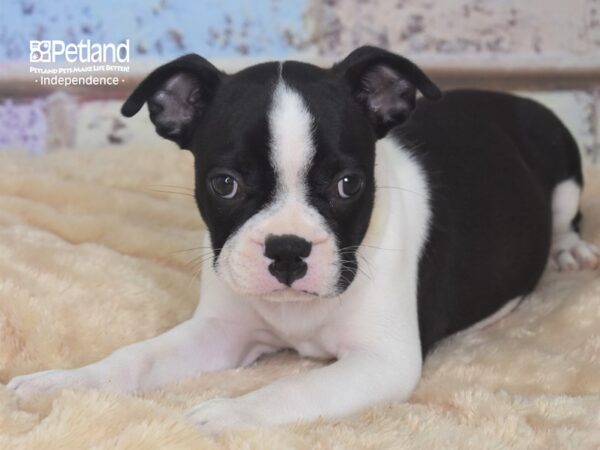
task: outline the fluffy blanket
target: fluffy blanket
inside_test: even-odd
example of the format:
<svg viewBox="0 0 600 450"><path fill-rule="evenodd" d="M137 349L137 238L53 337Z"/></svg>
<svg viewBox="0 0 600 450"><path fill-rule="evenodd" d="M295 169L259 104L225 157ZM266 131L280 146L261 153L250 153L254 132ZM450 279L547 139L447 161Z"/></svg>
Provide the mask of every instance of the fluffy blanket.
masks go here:
<svg viewBox="0 0 600 450"><path fill-rule="evenodd" d="M201 375L154 391L132 395L116 395L90 390L65 390L22 403L0 384L0 449L128 448L287 449L378 448L397 449L583 449L600 448L600 279L597 273L547 274L534 294L511 315L485 329L447 339L426 361L422 380L409 402L381 405L344 420L313 422L227 433L213 440L186 422L180 412L201 401L218 396L236 396L285 375L319 366L319 362L302 360L289 351L263 360L246 369ZM17 153L0 153L0 382L5 383L14 375L50 368L74 367L99 359L116 348L162 332L190 316L198 299L198 267L203 253L198 248L203 227L192 199L192 159L186 152L165 149L115 148L92 152L59 152L36 160ZM583 203L583 234L600 245L600 169L588 170L588 183Z"/></svg>

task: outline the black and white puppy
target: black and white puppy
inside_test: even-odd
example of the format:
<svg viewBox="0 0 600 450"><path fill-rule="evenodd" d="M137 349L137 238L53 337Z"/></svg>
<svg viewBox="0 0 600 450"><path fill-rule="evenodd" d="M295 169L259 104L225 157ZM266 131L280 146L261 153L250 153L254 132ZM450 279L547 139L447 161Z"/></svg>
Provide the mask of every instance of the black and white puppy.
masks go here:
<svg viewBox="0 0 600 450"><path fill-rule="evenodd" d="M203 267L200 304L192 318L160 336L119 349L105 359L79 369L46 371L14 378L8 386L23 396L61 387L80 387L122 391L150 389L204 372L246 366L264 354L291 347L306 357L338 360L323 368L287 377L238 398L208 400L189 411L189 419L211 433L234 427L344 416L379 402L408 399L419 379L424 355L438 341L454 332L498 318L534 289L548 261L564 271L598 266L598 250L579 237L579 200L582 184L580 156L574 139L553 113L533 101L506 94L478 91L451 91L443 96L429 78L409 60L376 47L361 47L328 70L296 61L263 63L228 76L198 55L187 55L156 69L137 87L122 107L124 116L134 116L146 102L157 133L194 153L197 206L210 231L206 241L214 250L214 258ZM416 101L417 90L425 97Z"/></svg>

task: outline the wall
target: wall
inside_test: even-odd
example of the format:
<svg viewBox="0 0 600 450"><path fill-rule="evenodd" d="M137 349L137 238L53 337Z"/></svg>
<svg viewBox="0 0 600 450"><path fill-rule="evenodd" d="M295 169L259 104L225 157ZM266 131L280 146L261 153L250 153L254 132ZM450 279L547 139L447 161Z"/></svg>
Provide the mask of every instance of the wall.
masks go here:
<svg viewBox="0 0 600 450"><path fill-rule="evenodd" d="M188 52L196 52L213 59L231 70L257 60L293 58L315 60L327 65L361 44L380 45L409 56L420 64L443 86L474 86L516 90L539 99L555 109L575 134L587 162L600 161L600 0L437 0L290 0L256 0L252 1L212 0L193 2L174 0L66 1L11 1L3 0L0 25L0 147L23 147L36 154L66 147L91 149L146 138L150 124L144 116L125 122L117 115L121 99L149 69L166 60ZM97 42L131 42L131 71L123 87L111 90L69 89L68 95L37 87L28 73L29 39L62 39L70 43L88 39Z"/></svg>

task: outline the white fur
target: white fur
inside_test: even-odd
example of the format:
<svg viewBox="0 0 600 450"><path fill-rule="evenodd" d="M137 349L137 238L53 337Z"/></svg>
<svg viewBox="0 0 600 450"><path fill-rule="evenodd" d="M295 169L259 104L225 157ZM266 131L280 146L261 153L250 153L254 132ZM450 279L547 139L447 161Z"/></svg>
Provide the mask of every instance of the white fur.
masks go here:
<svg viewBox="0 0 600 450"><path fill-rule="evenodd" d="M276 172L278 183L276 197L295 197L302 200L305 198L307 189L306 182L306 173L312 161L315 151L312 135L313 119L300 94L295 91L281 79L274 90L271 110L269 114L269 127L272 135L271 148L271 160Z"/></svg>
<svg viewBox="0 0 600 450"><path fill-rule="evenodd" d="M552 198L553 232L552 244L549 265L555 269L562 271L572 271L585 268L594 269L598 267L600 253L595 245L584 241L577 232L572 229L572 222L578 211L581 192L580 186L573 180L569 179L558 184L554 189Z"/></svg>
<svg viewBox="0 0 600 450"><path fill-rule="evenodd" d="M73 386L121 391L152 388L203 372L243 366L250 363L262 354L291 346L304 355L320 358L338 358L333 364L309 372L287 377L235 399L217 399L206 402L190 410L187 416L205 431L215 433L228 428L345 416L377 402L407 399L420 377L421 361L416 299L418 260L425 240L430 216L427 185L421 169L408 153L387 139L379 142L377 152L376 180L382 188L378 190L372 219L363 244L358 251L367 262L363 268L370 278L361 273L345 292L336 297L323 298L311 297L311 301L279 303L256 296L246 297L237 293L205 263L201 288L201 302L192 318L160 336L124 347L101 361L78 369L41 372L14 378L8 385L20 396L29 396L41 391Z"/></svg>

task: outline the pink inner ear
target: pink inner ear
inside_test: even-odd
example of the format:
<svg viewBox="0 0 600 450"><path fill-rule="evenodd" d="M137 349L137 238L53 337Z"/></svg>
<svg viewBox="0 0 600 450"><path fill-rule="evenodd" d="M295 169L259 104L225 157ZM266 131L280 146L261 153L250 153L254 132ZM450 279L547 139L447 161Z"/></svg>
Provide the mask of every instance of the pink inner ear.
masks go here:
<svg viewBox="0 0 600 450"><path fill-rule="evenodd" d="M362 81L362 88L359 94L359 99L365 102L368 109L375 114L380 117L383 122L389 122L399 115L409 114L412 102L411 98L415 96L415 91L414 87L397 73L391 69L385 66L379 65L367 72Z"/></svg>
<svg viewBox="0 0 600 450"><path fill-rule="evenodd" d="M151 97L151 102L159 107L151 111L151 118L160 134L171 139L182 133L183 128L189 124L193 119L201 99L198 83L194 76L186 73L182 73L169 78L155 94Z"/></svg>

